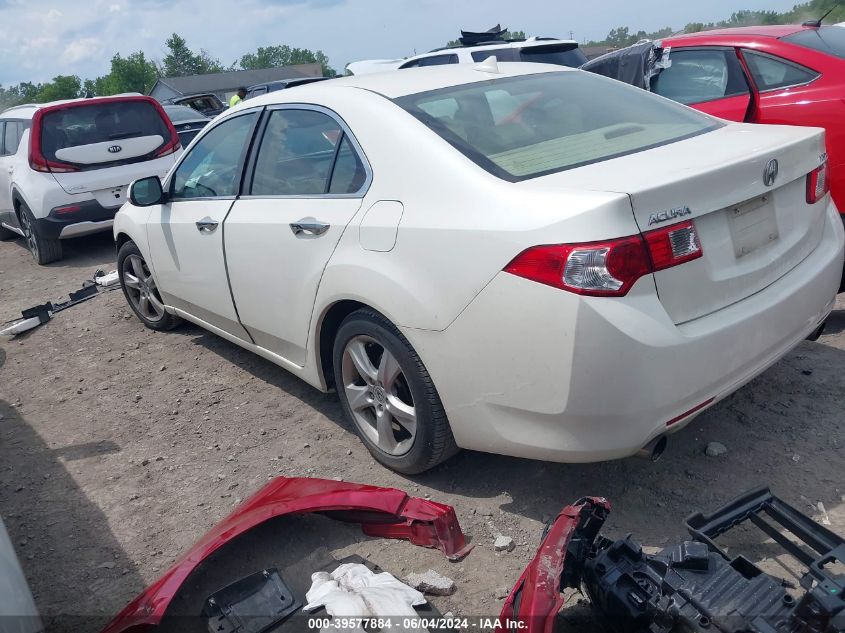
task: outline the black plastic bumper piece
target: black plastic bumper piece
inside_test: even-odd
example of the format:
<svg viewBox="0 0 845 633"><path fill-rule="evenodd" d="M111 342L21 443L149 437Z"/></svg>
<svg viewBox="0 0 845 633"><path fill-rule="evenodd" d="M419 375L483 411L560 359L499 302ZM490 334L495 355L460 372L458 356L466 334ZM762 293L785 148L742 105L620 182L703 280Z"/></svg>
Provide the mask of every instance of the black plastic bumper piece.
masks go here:
<svg viewBox="0 0 845 633"><path fill-rule="evenodd" d="M40 235L48 239L58 239L65 227L85 222L99 222L112 220L120 207L106 208L94 199L83 202L77 203L80 208L70 212L60 213L56 211L63 208L58 207L50 211L47 217L35 219L34 223L36 229Z"/></svg>
<svg viewBox="0 0 845 633"><path fill-rule="evenodd" d="M645 554L637 541L630 536L614 542L600 536L584 564L582 579L596 613L607 629L620 632L667 633L679 631L701 633L716 631L724 633L839 633L845 630L845 575L834 571L834 564L845 562L845 541L773 495L768 488L759 488L741 496L710 514L695 513L685 521L692 540L668 547L654 555ZM781 579L766 573L742 554L731 559L713 540L746 521L752 523L807 569L800 581L800 589Z"/></svg>

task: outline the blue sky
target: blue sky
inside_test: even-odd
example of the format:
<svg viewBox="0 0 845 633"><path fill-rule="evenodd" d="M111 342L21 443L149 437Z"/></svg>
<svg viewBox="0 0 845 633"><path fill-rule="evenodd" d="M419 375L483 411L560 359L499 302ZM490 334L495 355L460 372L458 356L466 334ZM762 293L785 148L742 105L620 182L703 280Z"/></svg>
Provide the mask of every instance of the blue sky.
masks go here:
<svg viewBox="0 0 845 633"><path fill-rule="evenodd" d="M351 61L373 58L397 58L432 49L455 37L460 28L484 30L497 23L535 35L568 37L571 30L577 40L601 38L617 25L649 31L668 26L679 28L692 21L708 22L725 18L738 8L788 10L796 0L711 0L707 2L651 0L606 0L602 2L555 0L359 0L0 0L0 84L48 80L59 74L76 74L86 78L107 73L113 52L127 54L140 49L157 60L164 56L164 41L174 30L184 36L193 50L204 48L227 64L259 46L284 43L324 51L338 71Z"/></svg>

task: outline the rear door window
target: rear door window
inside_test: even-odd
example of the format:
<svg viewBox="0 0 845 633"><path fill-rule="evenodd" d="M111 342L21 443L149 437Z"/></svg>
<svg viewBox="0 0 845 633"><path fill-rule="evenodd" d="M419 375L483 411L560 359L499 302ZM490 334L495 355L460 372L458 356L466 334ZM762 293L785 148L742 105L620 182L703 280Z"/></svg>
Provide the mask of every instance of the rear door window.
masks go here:
<svg viewBox="0 0 845 633"><path fill-rule="evenodd" d="M0 155L10 155L15 154L18 150L21 138L25 127L23 123L19 121L7 121L2 132L2 144L0 144Z"/></svg>
<svg viewBox="0 0 845 633"><path fill-rule="evenodd" d="M749 94L749 89L739 61L733 49L717 49L673 50L670 54L671 64L652 80L652 91L660 95L686 105L705 102L727 97Z"/></svg>
<svg viewBox="0 0 845 633"><path fill-rule="evenodd" d="M491 56L495 57L498 62L520 61L519 52L516 48L510 47L494 49L475 51L471 53L472 59L475 61L480 62L485 60Z"/></svg>
<svg viewBox="0 0 845 633"><path fill-rule="evenodd" d="M291 195L308 196L323 195L329 191L330 179L338 150L337 144L342 141L343 131L338 122L326 114L312 110L283 109L273 111L268 119L256 160L250 194L256 196L270 196Z"/></svg>
<svg viewBox="0 0 845 633"><path fill-rule="evenodd" d="M445 54L441 55L437 55L421 58L407 63L400 66L400 69L415 67L433 66L440 65L457 64L459 60L457 54Z"/></svg>
<svg viewBox="0 0 845 633"><path fill-rule="evenodd" d="M759 91L766 91L806 84L817 78L819 73L804 67L773 56L745 50L743 54Z"/></svg>
<svg viewBox="0 0 845 633"><path fill-rule="evenodd" d="M817 29L813 28L799 31L782 39L793 44L809 48L827 54L841 58L845 58L845 29L841 26L824 26Z"/></svg>
<svg viewBox="0 0 845 633"><path fill-rule="evenodd" d="M43 118L41 130L41 150L48 160L71 164L81 168L135 162L152 158L154 154L171 140L169 127L154 104L146 100L127 100L75 105L47 112Z"/></svg>

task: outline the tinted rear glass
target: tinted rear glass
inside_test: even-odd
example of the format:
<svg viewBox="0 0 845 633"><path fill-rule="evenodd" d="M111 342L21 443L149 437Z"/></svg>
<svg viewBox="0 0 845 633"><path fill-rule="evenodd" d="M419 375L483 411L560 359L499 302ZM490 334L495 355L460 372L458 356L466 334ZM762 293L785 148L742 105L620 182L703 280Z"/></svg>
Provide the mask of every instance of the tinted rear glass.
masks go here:
<svg viewBox="0 0 845 633"><path fill-rule="evenodd" d="M785 37L782 39L791 43L816 50L820 52L842 58L845 58L845 28L840 26L827 26L816 29L806 29Z"/></svg>
<svg viewBox="0 0 845 633"><path fill-rule="evenodd" d="M57 151L61 149L131 138L161 136L160 148L170 139L169 129L154 105L146 101L121 101L90 104L82 104L50 112L44 116L42 124L42 151L48 160L55 160Z"/></svg>
<svg viewBox="0 0 845 633"><path fill-rule="evenodd" d="M185 106L164 106L164 109L168 116L174 123L186 121L194 121L203 119L207 119L202 114L192 108Z"/></svg>
<svg viewBox="0 0 845 633"><path fill-rule="evenodd" d="M394 101L480 166L503 179L517 181L606 160L682 140L716 129L723 125L712 118L627 85L580 71L566 71L511 77L445 88L398 98Z"/></svg>
<svg viewBox="0 0 845 633"><path fill-rule="evenodd" d="M587 62L587 58L576 44L554 44L540 46L526 47L521 50L521 60L525 62L546 63L572 67L578 67Z"/></svg>

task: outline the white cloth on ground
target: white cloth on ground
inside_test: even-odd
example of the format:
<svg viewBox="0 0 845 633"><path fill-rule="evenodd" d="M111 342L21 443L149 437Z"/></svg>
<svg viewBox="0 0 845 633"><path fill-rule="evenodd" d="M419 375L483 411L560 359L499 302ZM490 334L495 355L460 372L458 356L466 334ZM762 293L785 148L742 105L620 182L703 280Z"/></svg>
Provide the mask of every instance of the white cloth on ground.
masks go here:
<svg viewBox="0 0 845 633"><path fill-rule="evenodd" d="M399 631L403 630L402 623L404 619L417 617L417 613L413 607L425 604L426 600L422 593L403 583L387 572L375 574L363 564L355 563L340 564L331 574L324 572L315 572L312 576L312 585L306 595L307 603L303 610L312 611L323 606L329 615L336 617L370 617L381 618L391 617L398 618Z"/></svg>

